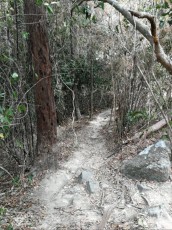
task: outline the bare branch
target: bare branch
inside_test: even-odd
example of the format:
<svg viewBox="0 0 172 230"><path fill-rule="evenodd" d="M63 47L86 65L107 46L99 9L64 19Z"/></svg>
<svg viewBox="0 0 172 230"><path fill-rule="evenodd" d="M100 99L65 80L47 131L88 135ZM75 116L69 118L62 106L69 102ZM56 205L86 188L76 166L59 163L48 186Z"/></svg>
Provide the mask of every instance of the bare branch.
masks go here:
<svg viewBox="0 0 172 230"><path fill-rule="evenodd" d="M150 30L148 26L140 22L136 19L135 20L129 10L121 6L116 2L118 1L112 0L105 0L105 2L109 3L111 5L127 19L143 36L152 44L153 44L152 36L150 32Z"/></svg>
<svg viewBox="0 0 172 230"><path fill-rule="evenodd" d="M141 13L133 11L130 11L131 14L136 17L141 18L147 18L151 25L151 32L153 40L155 54L158 62L162 64L162 66L164 66L171 75L172 73L172 62L168 56L165 53L159 41L159 39L157 33L157 29L154 16L151 15L147 13Z"/></svg>
<svg viewBox="0 0 172 230"><path fill-rule="evenodd" d="M154 51L158 62L162 64L162 66L166 68L167 71L171 74L172 74L172 62L168 56L165 53L159 41L159 39L157 33L157 29L154 16L151 15L147 13L142 13L129 10L122 6L120 6L116 0L104 0L104 2L108 3L111 5L127 19L136 29L137 30L148 40L150 44L154 46ZM140 18L144 18L148 19L151 25L151 28L150 28L146 25L144 23L140 23L137 19L134 19L134 17ZM76 3L80 4L84 1L82 0L81 0ZM87 1L91 1L89 0L84 0Z"/></svg>
<svg viewBox="0 0 172 230"><path fill-rule="evenodd" d="M128 10L118 4L117 1L113 0L106 0L104 1L108 3L111 5L125 17L131 24L135 26L138 31L149 41L151 45L154 45L154 51L158 62L162 64L162 66L166 68L167 71L171 74L172 74L172 62L168 56L165 53L161 45L160 44L159 39L157 35L157 30L155 20L153 16L147 13L142 13L131 11ZM144 18L148 19L151 25L151 32L150 34L150 30L145 24L138 22L139 21L133 19L133 15L134 16L138 18Z"/></svg>

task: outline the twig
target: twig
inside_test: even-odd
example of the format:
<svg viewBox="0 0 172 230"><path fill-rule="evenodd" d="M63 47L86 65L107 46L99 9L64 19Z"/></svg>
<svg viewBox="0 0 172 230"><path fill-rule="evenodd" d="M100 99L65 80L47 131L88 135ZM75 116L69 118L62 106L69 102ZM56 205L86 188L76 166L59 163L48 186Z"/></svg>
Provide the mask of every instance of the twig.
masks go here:
<svg viewBox="0 0 172 230"><path fill-rule="evenodd" d="M9 171L4 168L4 167L0 166L0 168L4 171L13 179L13 176L8 172Z"/></svg>

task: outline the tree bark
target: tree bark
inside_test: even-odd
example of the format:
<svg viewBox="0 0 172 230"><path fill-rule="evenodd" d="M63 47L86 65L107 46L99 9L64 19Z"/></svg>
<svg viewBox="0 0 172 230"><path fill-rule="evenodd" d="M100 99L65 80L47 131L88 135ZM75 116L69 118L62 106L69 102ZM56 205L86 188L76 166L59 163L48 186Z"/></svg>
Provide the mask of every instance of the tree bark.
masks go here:
<svg viewBox="0 0 172 230"><path fill-rule="evenodd" d="M27 32L29 33L28 47L32 57L33 71L33 83L35 84L34 91L35 105L36 109L37 125L37 141L38 153L44 152L43 149L50 149L52 145L56 142L57 133L56 132L56 114L55 103L52 86L52 78L51 76L52 72L52 68L50 60L50 56L48 38L45 24L46 20L44 11L42 7L37 5L34 0L24 0L24 9L26 25Z"/></svg>
<svg viewBox="0 0 172 230"><path fill-rule="evenodd" d="M74 82L73 88L74 96L74 100L75 112L76 120L80 120L81 119L81 115L79 103L78 89L77 85L78 87L78 80L75 74L76 73L72 71L71 76L73 76ZM76 39L76 35L74 38L74 32L75 30L73 24L73 11L71 8L70 21L70 52L71 60L74 60L75 59L75 55L74 42Z"/></svg>
<svg viewBox="0 0 172 230"><path fill-rule="evenodd" d="M79 102L78 93L77 83L74 83L74 85L73 89L75 98L74 98L75 112L76 120L80 120L81 118L81 114L79 106Z"/></svg>
<svg viewBox="0 0 172 230"><path fill-rule="evenodd" d="M93 64L93 60L92 51L91 53L91 64L90 62L91 66L91 77L90 75L91 79L91 83L90 81L91 85L91 89L89 90L91 90L90 95L90 119L91 119L93 115L94 105L94 79Z"/></svg>

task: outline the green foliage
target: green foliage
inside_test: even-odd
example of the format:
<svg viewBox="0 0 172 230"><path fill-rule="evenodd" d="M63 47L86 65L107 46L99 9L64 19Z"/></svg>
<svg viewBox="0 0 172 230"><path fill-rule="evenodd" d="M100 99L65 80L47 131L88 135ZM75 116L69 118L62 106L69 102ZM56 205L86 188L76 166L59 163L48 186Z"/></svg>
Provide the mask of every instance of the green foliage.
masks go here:
<svg viewBox="0 0 172 230"><path fill-rule="evenodd" d="M5 108L0 107L0 123L4 125L9 125L12 121L14 114L13 109L10 107L5 109Z"/></svg>
<svg viewBox="0 0 172 230"><path fill-rule="evenodd" d="M10 129L10 124L12 123L14 115L14 112L12 108L11 107L7 108L2 108L0 105L0 125L1 123L0 130L0 139L3 139L8 136Z"/></svg>
<svg viewBox="0 0 172 230"><path fill-rule="evenodd" d="M35 0L35 3L38 5L42 5L43 4L43 0Z"/></svg>
<svg viewBox="0 0 172 230"><path fill-rule="evenodd" d="M12 74L10 80L10 81L13 87L14 85L14 87L18 84L20 77L19 79L19 75L15 72L13 73Z"/></svg>
<svg viewBox="0 0 172 230"><path fill-rule="evenodd" d="M148 115L146 111L147 110L143 110L137 111L136 110L128 112L127 117L128 122L132 124L136 123L140 120L147 120L149 116Z"/></svg>
<svg viewBox="0 0 172 230"><path fill-rule="evenodd" d="M7 153L7 162L9 156L11 164L11 156L20 164L26 154L33 148L30 144L30 134L33 133L33 129L29 129L31 121L28 114L33 114L33 102L32 92L25 93L31 86L31 78L27 77L31 72L31 71L28 67L30 60L28 53L27 40L29 35L26 31L23 8L24 0L17 0L15 5L15 0L4 1L0 1L0 15L1 19L0 24L0 34L1 38L0 49L1 50L0 55L0 140L1 152L5 159L5 153ZM36 5L43 4L44 1L34 0ZM30 97L30 107L32 110L28 110L28 93Z"/></svg>
<svg viewBox="0 0 172 230"><path fill-rule="evenodd" d="M26 111L26 106L24 104L20 104L17 108L18 112L21 113L25 113Z"/></svg>
<svg viewBox="0 0 172 230"><path fill-rule="evenodd" d="M7 230L14 230L13 226L11 225L13 224L9 224L7 228Z"/></svg>
<svg viewBox="0 0 172 230"><path fill-rule="evenodd" d="M90 7L87 5L86 5L79 7L77 6L75 11L78 15L82 15L82 13L85 17L86 21L90 22L91 21L94 23L98 22L97 21L96 15L92 15L92 13ZM82 23L83 25L85 24L83 23Z"/></svg>
<svg viewBox="0 0 172 230"><path fill-rule="evenodd" d="M15 89L17 86L20 79L19 75L15 72L13 72L9 78L11 86L11 89L14 89L11 94L12 95L9 95L11 99L12 100L8 102L8 101L5 100L7 96L8 96L7 91L6 93L1 91L0 94L0 140L3 139L5 139L9 135L12 123L14 122L16 116L18 115L18 116L25 113L27 108L26 109L26 105L22 103L15 103L15 101L17 102L19 95L18 91ZM4 103L4 99L6 102L7 103ZM13 99L13 104L12 102Z"/></svg>
<svg viewBox="0 0 172 230"><path fill-rule="evenodd" d="M13 176L12 183L15 187L19 187L21 184L20 177L19 176L15 176L14 178Z"/></svg>
<svg viewBox="0 0 172 230"><path fill-rule="evenodd" d="M169 135L167 133L161 136L162 141L163 140L171 141L170 140Z"/></svg>
<svg viewBox="0 0 172 230"><path fill-rule="evenodd" d="M61 63L61 77L63 81L66 84L70 87L72 87L75 81L77 80L78 84L78 88L79 90L82 85L86 85L88 87L90 86L91 82L90 83L91 75L92 73L94 77L94 86L101 87L99 86L104 85L109 82L108 81L108 80L101 76L101 71L103 70L103 66L101 62L97 60L93 59L93 65L92 67L88 61L86 61L85 57L79 56L81 57L75 58L77 59L70 60L64 64L65 63Z"/></svg>
<svg viewBox="0 0 172 230"><path fill-rule="evenodd" d="M104 1L103 0L99 2L97 6L98 7L100 7L103 11L104 9Z"/></svg>
<svg viewBox="0 0 172 230"><path fill-rule="evenodd" d="M53 14L53 9L49 3L45 2L44 5L45 6L47 11L49 14Z"/></svg>
<svg viewBox="0 0 172 230"><path fill-rule="evenodd" d="M164 3L160 3L156 4L156 9L168 9L169 7L169 5L167 1L162 2Z"/></svg>
<svg viewBox="0 0 172 230"><path fill-rule="evenodd" d="M2 207L0 207L0 217L5 215L7 210L6 208Z"/></svg>
<svg viewBox="0 0 172 230"><path fill-rule="evenodd" d="M29 37L29 33L24 31L23 30L22 35L23 39L27 40Z"/></svg>
<svg viewBox="0 0 172 230"><path fill-rule="evenodd" d="M159 1L154 5L155 4L151 5L153 4L148 5L145 9L145 6L142 10L141 8L141 11L152 12L156 11L155 10L157 11L157 15L160 15L159 22L159 27L162 28L163 28L166 22L170 25L172 25L172 11L171 7L167 1ZM171 4L172 2L171 0L169 0L170 2Z"/></svg>
<svg viewBox="0 0 172 230"><path fill-rule="evenodd" d="M31 184L32 184L33 180L33 174L29 174L28 177L28 183Z"/></svg>

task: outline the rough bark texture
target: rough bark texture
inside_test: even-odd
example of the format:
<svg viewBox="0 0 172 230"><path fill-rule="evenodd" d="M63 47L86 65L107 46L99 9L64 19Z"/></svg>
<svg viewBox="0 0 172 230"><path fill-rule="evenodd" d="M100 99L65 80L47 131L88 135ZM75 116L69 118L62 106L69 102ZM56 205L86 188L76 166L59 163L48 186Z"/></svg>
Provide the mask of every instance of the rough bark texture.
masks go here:
<svg viewBox="0 0 172 230"><path fill-rule="evenodd" d="M26 24L27 30L29 34L29 53L30 51L32 56L33 70L34 74L33 75L33 83L36 84L34 88L35 104L36 108L37 124L37 139L38 153L42 152L45 147L51 147L55 143L56 139L56 113L54 97L52 87L52 80L51 76L52 72L52 68L50 60L49 47L45 24L45 15L43 10L41 6L36 5L34 0L25 0L24 5Z"/></svg>

